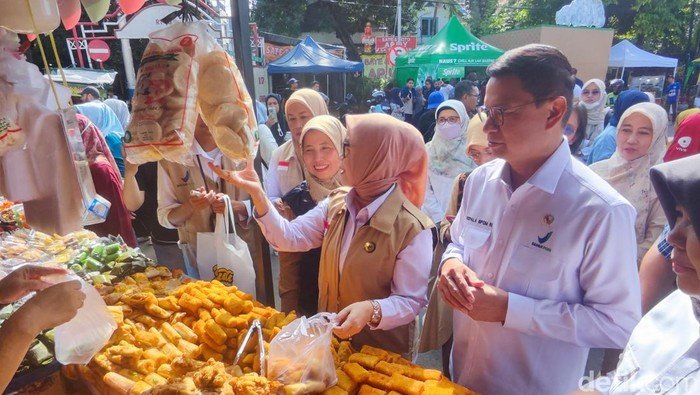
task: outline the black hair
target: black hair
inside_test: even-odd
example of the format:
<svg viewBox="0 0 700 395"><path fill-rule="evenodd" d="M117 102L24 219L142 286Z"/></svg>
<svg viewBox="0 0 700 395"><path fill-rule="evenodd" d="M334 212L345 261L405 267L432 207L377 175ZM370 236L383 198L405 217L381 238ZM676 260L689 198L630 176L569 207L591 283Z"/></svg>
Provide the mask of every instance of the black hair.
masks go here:
<svg viewBox="0 0 700 395"><path fill-rule="evenodd" d="M414 78L409 77L408 79L407 77L406 83L410 82L412 82L410 81L415 82Z"/></svg>
<svg viewBox="0 0 700 395"><path fill-rule="evenodd" d="M317 84L320 86L320 82L318 81L313 81L311 84L311 86L313 86Z"/></svg>
<svg viewBox="0 0 700 395"><path fill-rule="evenodd" d="M541 105L546 99L561 96L566 99L568 108L563 120L567 120L573 104L573 90L575 82L572 72L572 68L566 56L555 47L541 44L532 44L509 50L487 68L487 75L491 77L514 76L519 79L525 91L531 94L536 101L536 105Z"/></svg>
<svg viewBox="0 0 700 395"><path fill-rule="evenodd" d="M456 84L455 89L454 96L456 100L461 100L463 96L467 94L471 94L472 91L474 87L478 88L472 81L468 80L463 80Z"/></svg>

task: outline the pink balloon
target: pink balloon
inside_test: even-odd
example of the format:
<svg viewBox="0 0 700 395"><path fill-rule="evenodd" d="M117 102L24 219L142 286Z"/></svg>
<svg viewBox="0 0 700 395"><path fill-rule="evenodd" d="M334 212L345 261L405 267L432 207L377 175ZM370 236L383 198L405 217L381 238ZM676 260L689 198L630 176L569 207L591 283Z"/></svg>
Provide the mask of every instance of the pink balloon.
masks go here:
<svg viewBox="0 0 700 395"><path fill-rule="evenodd" d="M72 29L79 22L81 15L80 0L57 0L59 11L60 16L65 29L68 30Z"/></svg>
<svg viewBox="0 0 700 395"><path fill-rule="evenodd" d="M145 0L118 0L118 3L124 13L128 15L129 14L135 13L136 11L140 10L145 2Z"/></svg>

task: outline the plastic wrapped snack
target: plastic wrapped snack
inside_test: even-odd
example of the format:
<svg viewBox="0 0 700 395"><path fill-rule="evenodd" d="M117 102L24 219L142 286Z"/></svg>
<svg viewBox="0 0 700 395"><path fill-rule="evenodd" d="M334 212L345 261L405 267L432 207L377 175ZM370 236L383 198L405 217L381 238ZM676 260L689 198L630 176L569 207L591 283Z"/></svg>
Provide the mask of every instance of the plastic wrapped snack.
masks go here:
<svg viewBox="0 0 700 395"><path fill-rule="evenodd" d="M133 114L124 138L127 157L130 162L137 164L163 159L187 165L190 161L189 150L193 140L197 113L196 109L198 64L194 58L197 51L196 45L207 33L201 29L199 24L176 23L151 35L149 43L143 55L137 77L136 92L132 102Z"/></svg>
<svg viewBox="0 0 700 395"><path fill-rule="evenodd" d="M253 146L253 137L254 131L257 126L251 99L246 88L241 75L232 58L214 42L214 49L197 58L199 65L199 91L198 102L202 118L211 131L218 146L224 154L231 159L244 159L251 155Z"/></svg>
<svg viewBox="0 0 700 395"><path fill-rule="evenodd" d="M337 378L333 357L330 349L332 334L334 314L320 313L310 318L302 317L285 326L270 344L268 360L268 378L285 384L285 394L297 394L318 393L336 384Z"/></svg>

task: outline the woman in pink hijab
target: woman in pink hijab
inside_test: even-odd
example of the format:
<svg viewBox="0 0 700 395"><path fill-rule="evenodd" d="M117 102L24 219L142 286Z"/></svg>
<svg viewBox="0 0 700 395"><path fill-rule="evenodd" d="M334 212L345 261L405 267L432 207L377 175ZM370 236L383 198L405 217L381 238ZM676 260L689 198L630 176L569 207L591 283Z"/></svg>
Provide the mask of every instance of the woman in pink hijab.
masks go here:
<svg viewBox="0 0 700 395"><path fill-rule="evenodd" d="M281 251L305 251L318 247L322 248L319 272L319 311L338 312L335 333L342 338L352 337L353 347L376 346L406 355L411 351L414 318L427 303L427 288L432 256L432 222L419 208L424 201L428 158L421 134L411 125L384 114L348 115L347 122L347 138L343 145L342 182L347 186L335 190L308 213L291 221L284 219L265 195L251 162L245 170L234 173L213 168L222 178L250 193L255 205L256 217L266 238L273 247Z"/></svg>

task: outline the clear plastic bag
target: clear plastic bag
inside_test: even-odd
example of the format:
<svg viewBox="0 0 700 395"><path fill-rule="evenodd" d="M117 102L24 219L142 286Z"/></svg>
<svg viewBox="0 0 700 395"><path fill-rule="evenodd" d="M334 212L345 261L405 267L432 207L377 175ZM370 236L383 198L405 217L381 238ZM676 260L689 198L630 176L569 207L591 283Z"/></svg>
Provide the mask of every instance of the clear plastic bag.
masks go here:
<svg viewBox="0 0 700 395"><path fill-rule="evenodd" d="M336 384L337 378L334 362L331 350L335 314L327 313L320 313L310 318L302 317L295 320L283 328L281 332L270 343L267 367L268 373L267 377L285 384L285 394L303 394L320 392Z"/></svg>
<svg viewBox="0 0 700 395"><path fill-rule="evenodd" d="M52 277L49 282L56 283L78 279L82 285L81 291L85 293L85 300L83 305L78 311L76 316L68 322L55 328L55 351L56 359L62 364L87 364L97 352L101 350L109 340L113 332L117 329L117 325L98 291L91 285L74 275Z"/></svg>
<svg viewBox="0 0 700 395"><path fill-rule="evenodd" d="M125 148L129 162L141 164L162 159L188 165L191 161L190 148L193 142L197 115L196 107L198 66L195 57L198 50L197 43L205 39L208 34L200 24L179 22L171 25L150 35L150 41L143 55L137 77L136 92L132 102L132 117L124 137Z"/></svg>

